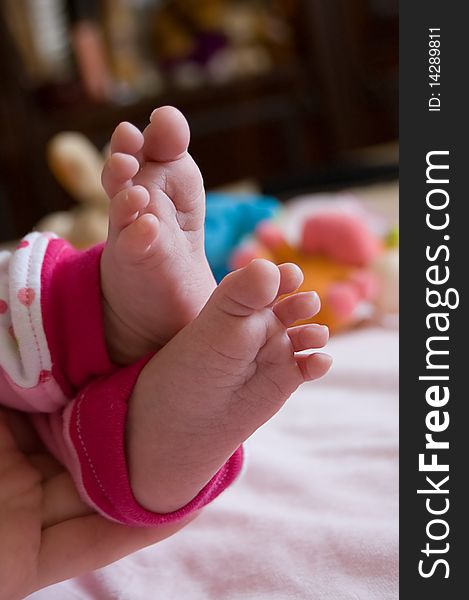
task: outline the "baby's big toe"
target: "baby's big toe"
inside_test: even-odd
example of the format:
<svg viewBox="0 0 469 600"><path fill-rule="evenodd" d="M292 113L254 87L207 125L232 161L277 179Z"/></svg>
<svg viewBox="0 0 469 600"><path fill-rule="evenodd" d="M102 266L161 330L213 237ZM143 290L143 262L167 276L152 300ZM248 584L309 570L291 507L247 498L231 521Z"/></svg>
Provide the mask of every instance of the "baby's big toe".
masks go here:
<svg viewBox="0 0 469 600"><path fill-rule="evenodd" d="M265 259L254 259L248 265L229 274L221 283L217 291L220 304L227 313L239 316L247 316L253 312L269 306L281 295L293 292L300 286L303 280L303 273L297 265L290 263L282 264L278 266Z"/></svg>
<svg viewBox="0 0 469 600"><path fill-rule="evenodd" d="M224 312L236 316L246 316L271 304L277 297L281 281L281 273L278 267L272 262L262 259L255 259L249 265L226 276L215 292L218 303Z"/></svg>
<svg viewBox="0 0 469 600"><path fill-rule="evenodd" d="M150 118L150 123L146 128L144 132L144 140L143 153L146 160L157 162L167 162L177 160L180 156L186 152L189 144L190 134L189 126L185 118L180 111L173 107L169 106L165 106L154 110Z"/></svg>

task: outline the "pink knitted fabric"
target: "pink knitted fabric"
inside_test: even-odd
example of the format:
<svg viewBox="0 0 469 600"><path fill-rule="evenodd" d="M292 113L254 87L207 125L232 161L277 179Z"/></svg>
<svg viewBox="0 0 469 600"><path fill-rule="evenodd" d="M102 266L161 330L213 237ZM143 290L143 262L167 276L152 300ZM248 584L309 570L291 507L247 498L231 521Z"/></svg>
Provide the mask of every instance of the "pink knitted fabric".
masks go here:
<svg viewBox="0 0 469 600"><path fill-rule="evenodd" d="M34 322L36 336L44 336L48 347L42 349L41 360L49 356L47 375L32 379L28 404L37 414L32 414L31 419L47 447L68 468L83 499L95 509L106 517L124 524L136 526L152 526L176 521L201 508L218 496L240 473L243 460L243 451L240 447L192 501L175 512L164 514L151 513L140 506L134 498L130 485L125 450L125 432L128 402L139 373L150 357L145 358L131 366L119 369L109 359L105 345L100 282L100 261L102 245L85 252L78 252L61 239L44 240L40 234L30 234L29 250L38 244L44 249L39 261L40 277L40 289L30 292L27 299L34 297L40 300L42 323ZM7 397L9 405L25 410L25 399L20 400L16 390L18 386L3 369L0 363L0 402ZM57 387L53 404L49 399L41 414L41 397L53 384ZM12 350L0 345L0 354ZM33 351L33 360L38 360ZM65 408L54 409L57 405Z"/></svg>
<svg viewBox="0 0 469 600"><path fill-rule="evenodd" d="M41 302L44 327L53 363L52 373L68 397L89 381L93 377L111 372L114 368L108 356L105 344L100 285L100 259L103 246L96 246L85 252L79 252L62 240L54 239L49 244L44 259L41 276Z"/></svg>
<svg viewBox="0 0 469 600"><path fill-rule="evenodd" d="M88 501L100 512L118 521L134 525L158 525L181 519L193 511L198 510L218 496L238 475L242 465L242 448L238 449L230 459L192 501L182 508L174 512L166 514L158 514L147 511L138 504L133 495L130 487L126 460L124 435L127 412L127 402L135 382L146 361L118 371L108 378L102 378L91 383L65 411L64 421L65 425L66 439L72 461L70 466L75 473L79 474L81 485L87 496Z"/></svg>

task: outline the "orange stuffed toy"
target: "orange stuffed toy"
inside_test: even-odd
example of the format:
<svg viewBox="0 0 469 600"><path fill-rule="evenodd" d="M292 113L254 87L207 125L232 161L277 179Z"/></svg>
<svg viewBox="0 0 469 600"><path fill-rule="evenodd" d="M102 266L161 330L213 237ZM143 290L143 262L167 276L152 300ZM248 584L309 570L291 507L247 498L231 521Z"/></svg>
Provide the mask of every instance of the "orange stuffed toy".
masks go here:
<svg viewBox="0 0 469 600"><path fill-rule="evenodd" d="M304 275L304 282L298 291L316 290L322 301L321 311L310 321L325 324L333 331L344 329L358 320L360 307L365 302L372 302L377 294L377 279L371 267L373 263L383 250L383 243L357 217L339 213L324 213L309 217L304 224L300 243L298 249L290 245L277 225L271 222L263 222L257 230L255 239L237 249L232 257L231 264L232 268L239 268L257 257L266 258L278 264L285 262L294 262L302 268Z"/></svg>

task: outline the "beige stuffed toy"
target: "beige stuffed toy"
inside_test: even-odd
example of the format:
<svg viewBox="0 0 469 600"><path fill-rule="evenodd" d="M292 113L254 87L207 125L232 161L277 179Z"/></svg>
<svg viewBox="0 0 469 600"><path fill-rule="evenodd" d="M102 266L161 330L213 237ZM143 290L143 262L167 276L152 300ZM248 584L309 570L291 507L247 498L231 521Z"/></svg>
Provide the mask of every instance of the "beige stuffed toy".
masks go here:
<svg viewBox="0 0 469 600"><path fill-rule="evenodd" d="M108 205L109 201L101 183L101 174L105 159L106 150L102 155L97 149L84 135L74 132L64 132L57 135L49 142L47 151L48 163L55 177L71 196L80 204L69 211L57 212L47 216L38 223L37 227L38 231L51 231L68 241L78 248L86 248L105 240L107 236L108 220Z"/></svg>

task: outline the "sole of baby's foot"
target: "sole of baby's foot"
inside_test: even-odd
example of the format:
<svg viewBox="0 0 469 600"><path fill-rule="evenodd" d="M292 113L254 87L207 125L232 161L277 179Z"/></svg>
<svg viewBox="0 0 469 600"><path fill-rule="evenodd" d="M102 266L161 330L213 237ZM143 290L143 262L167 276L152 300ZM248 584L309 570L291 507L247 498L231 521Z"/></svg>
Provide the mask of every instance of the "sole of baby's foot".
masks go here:
<svg viewBox="0 0 469 600"><path fill-rule="evenodd" d="M202 177L197 166L187 151L190 136L188 124L182 114L172 107L162 107L152 114L150 123L142 133L130 123L121 123L114 132L111 141L111 155L107 162L102 175L103 185L111 199L108 239L101 260L101 276L105 310L106 336L111 357L115 362L126 364L162 346L198 314L216 285L204 252L204 234L205 196Z"/></svg>
<svg viewBox="0 0 469 600"><path fill-rule="evenodd" d="M322 347L328 340L328 328L318 325L291 326L298 320L310 317L318 312L320 305L318 294L307 292L278 299L282 295L296 290L302 281L302 272L293 264L277 266L260 258L227 276L214 292L199 316L175 336L142 370L130 401L127 442L131 481L135 497L147 509L158 512L171 512L183 506L197 494L241 444L257 429L277 413L291 395L304 382L316 379L327 373L332 359L326 354L303 351Z"/></svg>

